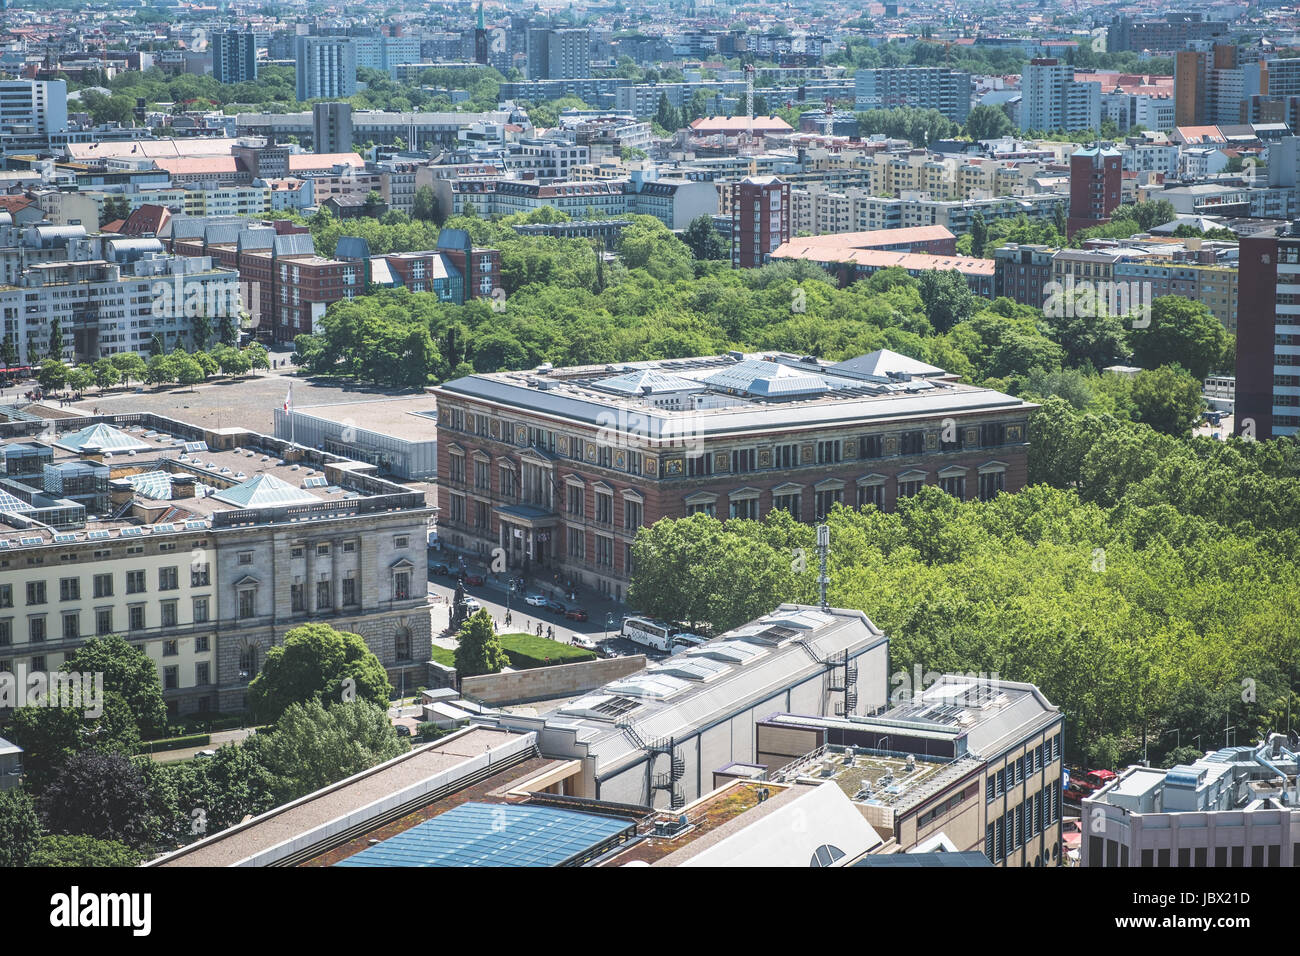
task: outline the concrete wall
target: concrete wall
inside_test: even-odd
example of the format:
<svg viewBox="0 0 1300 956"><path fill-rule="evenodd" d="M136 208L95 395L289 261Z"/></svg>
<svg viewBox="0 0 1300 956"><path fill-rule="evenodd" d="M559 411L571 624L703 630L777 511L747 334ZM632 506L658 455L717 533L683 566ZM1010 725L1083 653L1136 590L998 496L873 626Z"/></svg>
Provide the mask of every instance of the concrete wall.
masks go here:
<svg viewBox="0 0 1300 956"><path fill-rule="evenodd" d="M644 669L647 659L642 655L627 656L465 678L461 682L461 692L467 696L490 704L512 704L568 696L591 690L604 684Z"/></svg>

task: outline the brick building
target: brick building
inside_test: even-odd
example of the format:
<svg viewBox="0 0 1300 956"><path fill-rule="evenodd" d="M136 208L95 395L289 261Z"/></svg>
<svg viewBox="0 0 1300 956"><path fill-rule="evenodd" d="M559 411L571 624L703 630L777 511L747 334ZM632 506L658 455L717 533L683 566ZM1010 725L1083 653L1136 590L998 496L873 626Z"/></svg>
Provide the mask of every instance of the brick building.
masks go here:
<svg viewBox="0 0 1300 956"><path fill-rule="evenodd" d="M1117 149L1096 147L1076 151L1070 158L1070 201L1067 234L1072 235L1078 230L1104 224L1121 201L1122 158Z"/></svg>
<svg viewBox="0 0 1300 956"><path fill-rule="evenodd" d="M767 263L773 251L789 240L792 210L790 184L774 176L762 177L747 177L732 185L732 263L734 268L758 267Z"/></svg>
<svg viewBox="0 0 1300 956"><path fill-rule="evenodd" d="M626 592L633 539L640 526L699 512L725 517L758 518L779 507L810 523L839 503L894 508L897 500L933 483L962 499L991 498L1001 491L1017 492L1026 482L1028 417L1035 406L994 391L959 383L942 370L885 350L834 364L782 353L741 354L629 364L473 375L435 387L439 408L440 535L453 545L487 555L503 547L510 566L595 588L620 600Z"/></svg>

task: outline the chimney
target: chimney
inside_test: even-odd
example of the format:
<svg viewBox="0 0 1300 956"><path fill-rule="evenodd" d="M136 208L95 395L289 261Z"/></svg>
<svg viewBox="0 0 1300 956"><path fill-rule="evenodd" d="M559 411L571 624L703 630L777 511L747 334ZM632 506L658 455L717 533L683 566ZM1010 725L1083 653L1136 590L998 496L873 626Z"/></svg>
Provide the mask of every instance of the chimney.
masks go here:
<svg viewBox="0 0 1300 956"><path fill-rule="evenodd" d="M134 487L129 481L122 479L110 480L110 503L114 512L131 501L134 494Z"/></svg>
<svg viewBox="0 0 1300 956"><path fill-rule="evenodd" d="M81 456L84 460L103 463L104 459L104 455L102 447L97 445L85 445L81 451Z"/></svg>
<svg viewBox="0 0 1300 956"><path fill-rule="evenodd" d="M171 484L172 500L190 499L195 497L195 490L197 479L192 475L179 475L173 474L171 478Z"/></svg>

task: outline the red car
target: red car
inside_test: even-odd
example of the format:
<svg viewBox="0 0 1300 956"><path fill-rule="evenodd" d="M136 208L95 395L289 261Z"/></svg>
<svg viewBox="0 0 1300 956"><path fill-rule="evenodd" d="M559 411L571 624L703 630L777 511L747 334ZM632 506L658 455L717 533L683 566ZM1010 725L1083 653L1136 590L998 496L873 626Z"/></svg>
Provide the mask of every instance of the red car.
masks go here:
<svg viewBox="0 0 1300 956"><path fill-rule="evenodd" d="M484 586L484 577L478 574L466 574L464 577L464 582L466 586Z"/></svg>
<svg viewBox="0 0 1300 956"><path fill-rule="evenodd" d="M568 619L581 622L588 622L588 613L585 609L577 608L573 608L566 611L565 616Z"/></svg>

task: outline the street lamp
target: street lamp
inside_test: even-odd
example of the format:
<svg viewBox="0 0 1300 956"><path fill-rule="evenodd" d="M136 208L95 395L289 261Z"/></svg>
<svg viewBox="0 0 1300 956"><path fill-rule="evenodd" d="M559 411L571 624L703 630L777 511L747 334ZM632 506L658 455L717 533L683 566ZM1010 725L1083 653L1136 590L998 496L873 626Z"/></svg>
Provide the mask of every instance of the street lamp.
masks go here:
<svg viewBox="0 0 1300 956"><path fill-rule="evenodd" d="M612 628L614 617L612 612L606 614L605 625L605 639L608 640L610 631Z"/></svg>

